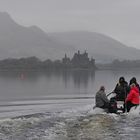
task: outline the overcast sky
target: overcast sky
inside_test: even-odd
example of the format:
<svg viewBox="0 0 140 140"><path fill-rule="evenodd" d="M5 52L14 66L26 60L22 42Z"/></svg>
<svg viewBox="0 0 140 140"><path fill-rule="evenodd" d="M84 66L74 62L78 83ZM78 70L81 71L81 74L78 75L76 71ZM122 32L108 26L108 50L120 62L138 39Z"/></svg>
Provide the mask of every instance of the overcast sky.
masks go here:
<svg viewBox="0 0 140 140"><path fill-rule="evenodd" d="M124 43L129 46L140 48L140 0L0 0L0 11L9 13L15 21L22 25L28 26L32 25L36 25L38 26L47 32L69 31L74 30L83 30L103 33L112 37Z"/></svg>

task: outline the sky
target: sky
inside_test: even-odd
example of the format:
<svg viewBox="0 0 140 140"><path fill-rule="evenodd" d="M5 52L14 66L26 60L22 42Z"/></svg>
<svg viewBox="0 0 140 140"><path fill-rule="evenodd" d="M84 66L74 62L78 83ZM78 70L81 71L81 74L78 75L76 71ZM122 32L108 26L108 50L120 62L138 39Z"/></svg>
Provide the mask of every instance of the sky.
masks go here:
<svg viewBox="0 0 140 140"><path fill-rule="evenodd" d="M80 30L86 31L97 32L102 33L111 37L129 46L139 48L140 50L140 0L0 0L0 12L8 12L14 20L18 23L22 25L27 26L37 25L42 29L47 32L60 32Z"/></svg>

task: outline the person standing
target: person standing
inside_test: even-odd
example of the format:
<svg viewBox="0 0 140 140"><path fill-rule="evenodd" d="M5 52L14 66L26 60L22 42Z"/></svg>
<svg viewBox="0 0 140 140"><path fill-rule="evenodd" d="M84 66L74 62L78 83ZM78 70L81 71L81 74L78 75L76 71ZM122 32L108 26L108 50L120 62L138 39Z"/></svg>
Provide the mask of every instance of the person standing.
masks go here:
<svg viewBox="0 0 140 140"><path fill-rule="evenodd" d="M129 91L129 87L127 82L126 82L124 77L120 77L119 80L119 81L116 86L114 90L114 91L116 94L116 100L119 101L125 101L125 99Z"/></svg>
<svg viewBox="0 0 140 140"><path fill-rule="evenodd" d="M130 91L128 95L127 96L126 100L125 101L127 112L129 112L132 107L135 106L139 105L140 101L139 103L139 90L137 86L133 83L133 84L130 85Z"/></svg>

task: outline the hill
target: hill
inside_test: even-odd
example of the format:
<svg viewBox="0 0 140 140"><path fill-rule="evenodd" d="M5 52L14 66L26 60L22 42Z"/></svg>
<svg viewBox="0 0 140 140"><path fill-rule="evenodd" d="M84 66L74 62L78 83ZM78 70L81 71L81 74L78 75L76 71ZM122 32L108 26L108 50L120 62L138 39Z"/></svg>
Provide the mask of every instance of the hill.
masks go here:
<svg viewBox="0 0 140 140"><path fill-rule="evenodd" d="M126 59L134 60L136 59L140 59L140 50L135 48L129 47L116 40L112 38L99 33L94 32L78 31L74 31L72 32L53 33L50 34L51 38L53 38L58 41L63 43L68 44L75 48L77 50L86 50L89 52L90 56L92 56L97 60L103 62L109 62L115 59L123 60Z"/></svg>
<svg viewBox="0 0 140 140"><path fill-rule="evenodd" d="M35 56L44 59L49 58L54 59L58 58L62 55L63 57L65 53L66 52L70 50L70 48L66 48L64 44L59 43L59 41L56 42L54 38L53 41L45 32L36 26L26 27L22 26L18 24L11 18L9 14L0 12L0 59L8 58L10 57L14 58L25 57Z"/></svg>
<svg viewBox="0 0 140 140"><path fill-rule="evenodd" d="M35 26L28 27L22 26L18 24L13 20L9 14L4 12L0 12L0 59L3 59L11 57L14 58L35 56L42 59L61 59L67 52L67 56L72 57L73 53L77 52L78 50L85 51L89 52L89 56L95 58L97 62L109 62L115 59L121 59L119 60L128 59L132 60L139 59L140 59L140 50L134 48L128 47L125 45L105 35L94 32L78 31L69 32L55 33L47 33L40 29L39 27Z"/></svg>

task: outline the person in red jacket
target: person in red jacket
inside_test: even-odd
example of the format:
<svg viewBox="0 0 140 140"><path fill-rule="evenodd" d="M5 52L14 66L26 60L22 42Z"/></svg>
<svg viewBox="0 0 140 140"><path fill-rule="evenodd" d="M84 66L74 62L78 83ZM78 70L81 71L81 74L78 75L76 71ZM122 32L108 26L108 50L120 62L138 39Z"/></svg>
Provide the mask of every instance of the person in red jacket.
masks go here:
<svg viewBox="0 0 140 140"><path fill-rule="evenodd" d="M128 95L127 96L126 100L125 100L127 112L129 112L131 108L131 107L139 105L139 100L140 102L139 97L139 90L137 86L133 83L133 84L130 85L130 91Z"/></svg>

